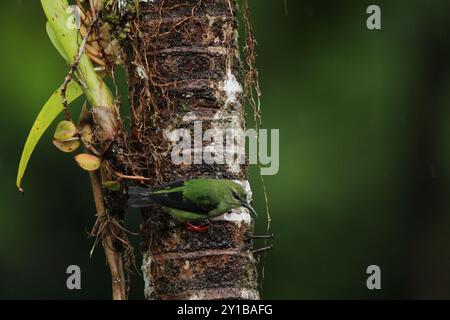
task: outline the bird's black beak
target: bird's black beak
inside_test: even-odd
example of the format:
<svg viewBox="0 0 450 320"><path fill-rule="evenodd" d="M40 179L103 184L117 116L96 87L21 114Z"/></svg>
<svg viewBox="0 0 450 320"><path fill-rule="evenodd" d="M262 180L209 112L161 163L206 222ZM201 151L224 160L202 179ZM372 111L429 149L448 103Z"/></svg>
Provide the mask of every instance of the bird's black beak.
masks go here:
<svg viewBox="0 0 450 320"><path fill-rule="evenodd" d="M243 206L249 210L254 217L257 217L257 213L253 207L249 204L246 201L245 203L244 201Z"/></svg>

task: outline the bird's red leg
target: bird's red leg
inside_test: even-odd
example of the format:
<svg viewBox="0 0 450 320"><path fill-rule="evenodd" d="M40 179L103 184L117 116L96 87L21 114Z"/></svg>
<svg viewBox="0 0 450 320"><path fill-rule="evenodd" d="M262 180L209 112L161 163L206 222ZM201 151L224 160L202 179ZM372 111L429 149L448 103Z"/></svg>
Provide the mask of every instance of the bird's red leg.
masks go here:
<svg viewBox="0 0 450 320"><path fill-rule="evenodd" d="M187 223L187 229L192 231L199 232L206 232L209 228L209 226L202 224L198 226L194 225L190 223Z"/></svg>

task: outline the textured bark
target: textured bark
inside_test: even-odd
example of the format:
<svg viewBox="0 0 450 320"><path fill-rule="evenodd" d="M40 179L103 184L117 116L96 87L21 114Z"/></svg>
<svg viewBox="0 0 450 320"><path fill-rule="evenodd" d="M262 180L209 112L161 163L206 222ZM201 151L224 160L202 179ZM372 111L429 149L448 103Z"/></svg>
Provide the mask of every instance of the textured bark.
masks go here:
<svg viewBox="0 0 450 320"><path fill-rule="evenodd" d="M251 191L247 181L247 165L191 164L176 165L172 162L170 154L173 144L168 138L168 132L177 128L190 129L192 135L195 121L201 119L203 132L208 129L245 128L244 113L242 109L243 92L242 87L243 75L237 42L236 0L156 0L140 3L140 19L131 18L131 39L125 44L127 72L132 110L132 133L129 142L129 149L124 156L129 164L124 170L129 174L144 176L150 179L145 183L151 186L186 178L205 177L224 178L242 181L251 198ZM213 220L208 233L197 233L187 230L159 208L155 207L143 210L144 223L142 228L144 259L142 268L145 282L145 294L148 299L258 299L256 263L252 253L253 222L246 208L235 210ZM242 156L245 150L241 147L236 150L236 156ZM191 153L201 152L197 145ZM219 147L210 145L213 149Z"/></svg>

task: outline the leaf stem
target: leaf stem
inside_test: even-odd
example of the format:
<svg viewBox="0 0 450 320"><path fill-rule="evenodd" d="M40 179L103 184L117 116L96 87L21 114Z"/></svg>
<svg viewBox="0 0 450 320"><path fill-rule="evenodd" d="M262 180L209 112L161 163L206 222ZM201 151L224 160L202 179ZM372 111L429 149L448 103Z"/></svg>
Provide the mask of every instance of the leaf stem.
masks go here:
<svg viewBox="0 0 450 320"><path fill-rule="evenodd" d="M102 233L102 243L109 267L111 272L112 280L112 296L113 300L127 300L126 289L126 282L123 265L121 254L114 246L115 238L108 226ZM107 211L105 207L100 180L99 171L89 173L97 214L98 217L107 215Z"/></svg>

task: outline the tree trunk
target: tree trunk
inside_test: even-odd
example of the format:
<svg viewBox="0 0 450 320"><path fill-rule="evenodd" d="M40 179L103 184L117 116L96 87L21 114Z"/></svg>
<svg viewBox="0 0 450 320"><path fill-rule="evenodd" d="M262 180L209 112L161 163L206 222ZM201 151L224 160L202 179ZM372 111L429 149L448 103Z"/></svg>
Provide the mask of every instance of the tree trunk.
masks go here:
<svg viewBox="0 0 450 320"><path fill-rule="evenodd" d="M216 133L212 139L202 143L212 152L219 152L223 146L230 153L231 148L225 141L215 140L225 129L241 129L235 156L245 156L243 144L245 120L242 102L243 96L243 74L237 40L236 0L155 0L140 3L139 17L128 18L131 30L129 40L125 42L126 65L132 114L132 128L125 156L128 164L123 169L129 174L146 177L145 184L151 186L183 179L201 177L225 178L240 181L252 197L247 178L247 164L236 164L174 163L170 157L175 142L170 140L173 129L185 129L194 137L194 129L203 134L209 129ZM207 233L199 233L188 231L159 207L143 209L144 222L141 227L144 255L142 269L145 282L145 295L147 299L259 299L256 264L252 251L253 221L247 209L234 210L212 221ZM194 144L189 150L192 157L202 155L202 145Z"/></svg>

